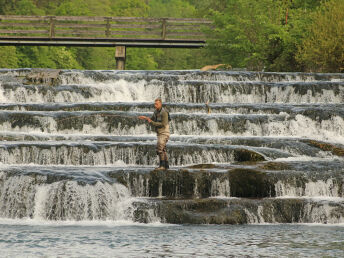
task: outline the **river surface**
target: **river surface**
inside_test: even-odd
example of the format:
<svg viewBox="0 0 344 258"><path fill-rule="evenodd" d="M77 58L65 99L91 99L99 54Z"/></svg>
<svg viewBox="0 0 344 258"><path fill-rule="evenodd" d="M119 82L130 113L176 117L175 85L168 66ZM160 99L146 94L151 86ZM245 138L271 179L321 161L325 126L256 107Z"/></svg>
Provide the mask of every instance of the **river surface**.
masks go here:
<svg viewBox="0 0 344 258"><path fill-rule="evenodd" d="M266 257L343 257L344 251L344 226L331 226L311 224L307 225L289 225L285 224L273 225L195 225L147 224L135 224L123 221L115 222L70 222L42 223L36 221L0 220L0 247L2 251L1 257L36 257L40 256L49 257L229 257L233 256Z"/></svg>

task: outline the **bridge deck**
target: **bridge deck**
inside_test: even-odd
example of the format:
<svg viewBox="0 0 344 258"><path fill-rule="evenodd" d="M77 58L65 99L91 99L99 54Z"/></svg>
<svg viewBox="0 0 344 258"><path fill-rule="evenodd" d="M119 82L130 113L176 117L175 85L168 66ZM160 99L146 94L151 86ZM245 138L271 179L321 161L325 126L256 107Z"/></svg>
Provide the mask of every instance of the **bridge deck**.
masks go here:
<svg viewBox="0 0 344 258"><path fill-rule="evenodd" d="M24 45L35 46L39 45L46 46L76 46L99 47L111 47L115 46L138 47L171 48L199 48L205 45L205 36L204 31L212 27L212 22L204 19L190 19L162 18L158 19L148 18L126 17L87 17L65 16L26 16L0 15L0 45L12 45L17 46Z"/></svg>
<svg viewBox="0 0 344 258"><path fill-rule="evenodd" d="M96 47L112 47L121 46L132 47L155 48L202 48L205 44L205 40L176 40L144 39L134 39L112 38L110 39L106 38L100 39L102 38L93 39L95 38L81 38L83 39L75 38L25 38L8 37L4 38L0 38L0 46L61 46Z"/></svg>

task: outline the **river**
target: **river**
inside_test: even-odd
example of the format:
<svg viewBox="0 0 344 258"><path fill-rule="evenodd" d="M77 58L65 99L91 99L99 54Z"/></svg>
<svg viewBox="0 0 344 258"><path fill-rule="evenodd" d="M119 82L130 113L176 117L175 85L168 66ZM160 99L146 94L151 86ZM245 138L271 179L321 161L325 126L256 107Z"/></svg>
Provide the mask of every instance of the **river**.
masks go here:
<svg viewBox="0 0 344 258"><path fill-rule="evenodd" d="M29 69L0 69L0 240L1 256L98 257L214 256L218 257L239 256L343 256L344 241L344 74L276 73L234 71L96 71ZM171 127L172 134L168 143L169 171L156 171L157 157L155 152L156 136L147 124L137 119L139 115L152 115L154 98L161 97L172 118Z"/></svg>

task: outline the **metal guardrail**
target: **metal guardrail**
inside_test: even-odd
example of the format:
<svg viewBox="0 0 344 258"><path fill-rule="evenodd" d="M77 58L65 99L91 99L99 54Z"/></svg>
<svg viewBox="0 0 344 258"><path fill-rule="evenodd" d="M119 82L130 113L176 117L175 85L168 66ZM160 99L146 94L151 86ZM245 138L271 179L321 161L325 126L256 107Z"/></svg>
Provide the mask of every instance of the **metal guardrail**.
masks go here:
<svg viewBox="0 0 344 258"><path fill-rule="evenodd" d="M50 45L81 46L116 46L149 47L176 47L195 48L204 46L206 36L203 29L212 27L212 22L208 20L188 18L184 19L174 18L149 18L127 17L96 17L74 16L29 16L7 15L0 15L0 45Z"/></svg>

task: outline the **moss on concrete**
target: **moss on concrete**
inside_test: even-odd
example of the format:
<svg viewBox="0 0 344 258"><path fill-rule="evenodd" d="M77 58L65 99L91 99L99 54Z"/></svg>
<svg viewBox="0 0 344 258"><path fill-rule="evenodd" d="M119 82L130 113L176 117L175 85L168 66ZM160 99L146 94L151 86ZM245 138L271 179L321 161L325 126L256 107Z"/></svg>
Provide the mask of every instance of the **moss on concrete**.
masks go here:
<svg viewBox="0 0 344 258"><path fill-rule="evenodd" d="M266 173L260 171L248 169L235 169L228 171L228 177L229 179L231 196L236 197L253 197L257 198L275 196L274 184L270 181Z"/></svg>
<svg viewBox="0 0 344 258"><path fill-rule="evenodd" d="M317 141L311 140L305 140L306 143L310 145L318 148L324 151L328 151L335 155L344 157L344 148L341 148L331 144Z"/></svg>
<svg viewBox="0 0 344 258"><path fill-rule="evenodd" d="M265 160L264 156L256 152L250 150L244 149L236 149L234 153L234 157L235 161L239 162L254 161L265 161Z"/></svg>
<svg viewBox="0 0 344 258"><path fill-rule="evenodd" d="M25 76L24 84L35 85L41 85L41 84L45 85L49 85L53 86L58 84L59 80L58 77L60 73L61 70L47 69L33 69L35 70L31 70L31 72Z"/></svg>
<svg viewBox="0 0 344 258"><path fill-rule="evenodd" d="M290 170L291 168L288 164L280 162L265 162L267 163L260 164L258 167L265 170Z"/></svg>
<svg viewBox="0 0 344 258"><path fill-rule="evenodd" d="M209 169L216 168L217 166L213 164L198 164L196 165L188 166L188 168L195 169Z"/></svg>

